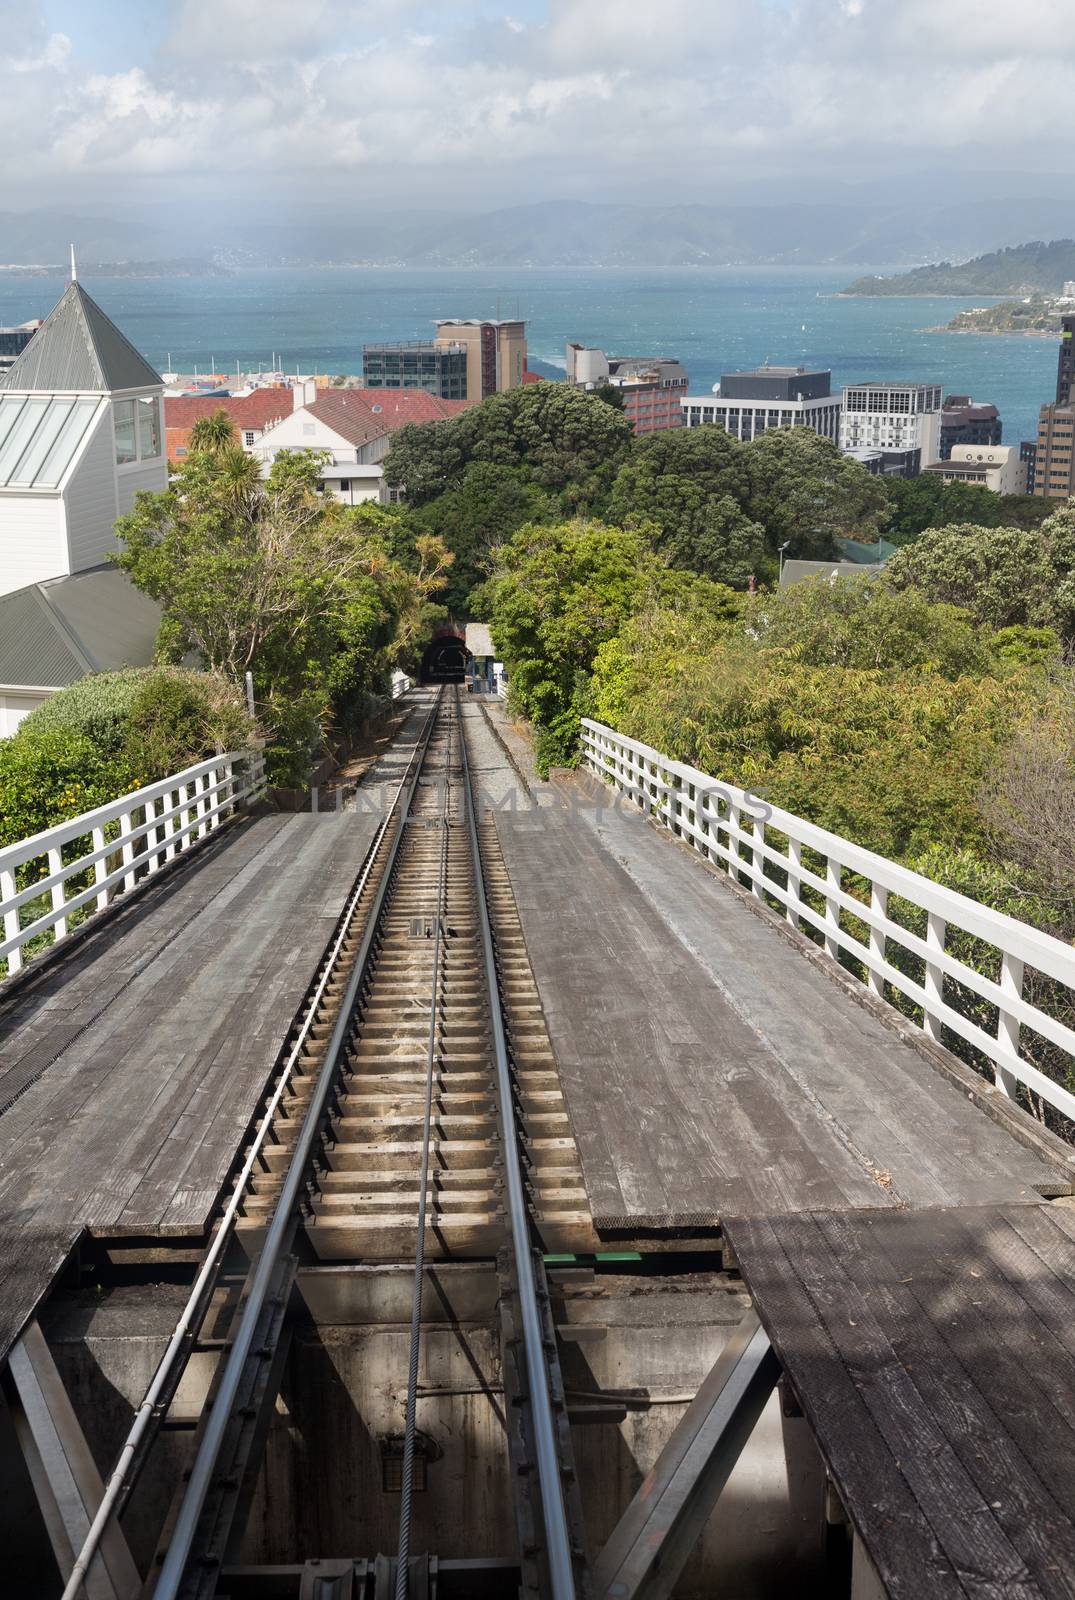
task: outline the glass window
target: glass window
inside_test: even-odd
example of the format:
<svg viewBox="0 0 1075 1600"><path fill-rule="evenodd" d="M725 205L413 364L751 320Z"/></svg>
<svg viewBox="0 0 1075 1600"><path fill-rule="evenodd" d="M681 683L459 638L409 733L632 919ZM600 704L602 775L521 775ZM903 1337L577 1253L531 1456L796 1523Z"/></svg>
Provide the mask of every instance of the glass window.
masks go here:
<svg viewBox="0 0 1075 1600"><path fill-rule="evenodd" d="M116 401L113 406L113 415L115 439L115 458L117 464L128 464L137 461L135 400Z"/></svg>
<svg viewBox="0 0 1075 1600"><path fill-rule="evenodd" d="M14 425L10 428L0 454L0 484L6 484L10 479L32 437L50 405L50 398L34 398L26 400L21 408Z"/></svg>
<svg viewBox="0 0 1075 1600"><path fill-rule="evenodd" d="M161 453L160 418L158 402L156 398L142 398L137 401L139 457L144 460L158 458Z"/></svg>

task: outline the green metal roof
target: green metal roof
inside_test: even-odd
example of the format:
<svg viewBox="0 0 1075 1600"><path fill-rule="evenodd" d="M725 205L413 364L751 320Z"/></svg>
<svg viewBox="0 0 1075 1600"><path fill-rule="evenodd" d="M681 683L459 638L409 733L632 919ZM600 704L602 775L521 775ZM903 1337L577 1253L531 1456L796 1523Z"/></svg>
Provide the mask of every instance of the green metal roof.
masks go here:
<svg viewBox="0 0 1075 1600"><path fill-rule="evenodd" d="M135 588L119 569L109 565L29 586L0 597L0 685L61 688L94 672L150 664L161 617L158 605Z"/></svg>
<svg viewBox="0 0 1075 1600"><path fill-rule="evenodd" d="M108 393L123 390L160 388L163 380L77 282L72 282L12 367L0 379L0 390L25 393Z"/></svg>

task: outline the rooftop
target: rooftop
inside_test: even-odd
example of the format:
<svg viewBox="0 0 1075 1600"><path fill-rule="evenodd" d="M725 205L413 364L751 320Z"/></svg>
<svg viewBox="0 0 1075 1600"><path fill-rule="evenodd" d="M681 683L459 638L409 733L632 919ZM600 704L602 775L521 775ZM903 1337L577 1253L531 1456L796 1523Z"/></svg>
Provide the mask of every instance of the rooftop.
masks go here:
<svg viewBox="0 0 1075 1600"><path fill-rule="evenodd" d="M824 369L801 366L764 364L750 369L742 369L726 374L727 377L762 377L769 376L785 378L800 376L822 376L831 375L830 369Z"/></svg>
<svg viewBox="0 0 1075 1600"><path fill-rule="evenodd" d="M148 664L152 659L161 615L156 603L134 587L123 572L108 564L79 573L43 582L0 596L0 684L59 689L93 672Z"/></svg>
<svg viewBox="0 0 1075 1600"><path fill-rule="evenodd" d="M76 281L72 282L12 367L0 377L0 389L24 393L110 393L115 391L161 389L163 380Z"/></svg>
<svg viewBox="0 0 1075 1600"><path fill-rule="evenodd" d="M276 386L256 390L245 396L206 395L202 396L166 396L164 400L165 422L166 428L190 428L200 419L214 415L218 410L224 410L239 427L263 428L291 413L294 403L291 387Z"/></svg>
<svg viewBox="0 0 1075 1600"><path fill-rule="evenodd" d="M357 447L407 424L444 420L457 415L475 402L463 400L447 400L423 390L411 389L390 390L378 389L332 389L318 392L317 399L303 408Z"/></svg>

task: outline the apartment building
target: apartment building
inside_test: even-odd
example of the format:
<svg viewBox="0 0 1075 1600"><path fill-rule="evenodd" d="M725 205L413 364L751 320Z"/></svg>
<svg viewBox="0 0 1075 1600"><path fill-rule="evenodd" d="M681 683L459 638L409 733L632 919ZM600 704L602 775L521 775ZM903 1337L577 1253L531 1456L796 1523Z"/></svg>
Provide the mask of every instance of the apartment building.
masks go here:
<svg viewBox="0 0 1075 1600"><path fill-rule="evenodd" d="M616 388L622 397L624 412L637 435L681 427L685 422L680 402L688 387L688 376L680 361L658 357L609 357L600 349L567 343L567 381L577 387L592 390L606 386Z"/></svg>
<svg viewBox="0 0 1075 1600"><path fill-rule="evenodd" d="M924 465L939 459L941 398L940 385L905 382L870 382L843 386L839 445L847 453L861 449L898 453L904 464L898 471L901 476L916 476Z"/></svg>
<svg viewBox="0 0 1075 1600"><path fill-rule="evenodd" d="M944 399L941 413L939 461L950 460L955 445L969 445L991 447L1001 445L1003 427L997 406L985 403L975 403L970 396L950 395Z"/></svg>

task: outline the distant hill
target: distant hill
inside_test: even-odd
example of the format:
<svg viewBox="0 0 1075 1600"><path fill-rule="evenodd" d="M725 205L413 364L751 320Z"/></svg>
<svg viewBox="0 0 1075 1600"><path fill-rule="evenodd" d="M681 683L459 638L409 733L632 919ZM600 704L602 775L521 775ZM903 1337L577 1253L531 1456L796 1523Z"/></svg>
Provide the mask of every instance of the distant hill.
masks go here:
<svg viewBox="0 0 1075 1600"><path fill-rule="evenodd" d="M841 292L847 295L871 297L986 294L1007 296L1040 293L1061 293L1064 282L1075 279L1075 239L1060 239L1048 243L1039 241L998 250L962 263L941 262L894 276L868 276L857 279Z"/></svg>
<svg viewBox="0 0 1075 1600"><path fill-rule="evenodd" d="M942 205L858 202L652 205L562 201L527 204L476 214L432 210L410 211L358 204L345 208L309 205L284 217L250 220L142 208L108 217L50 212L0 213L0 265L65 261L68 241L76 242L80 262L157 262L205 257L228 269L362 264L422 268L509 270L529 268L832 265L893 267L925 261L962 260L990 247L1053 234L1067 225L1066 208L1055 198L1015 198Z"/></svg>

